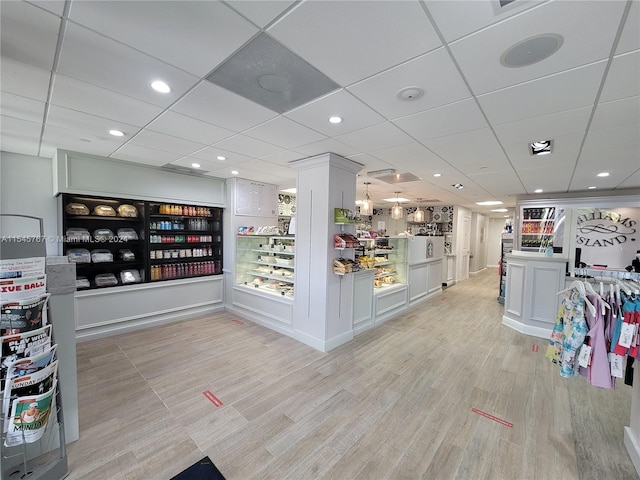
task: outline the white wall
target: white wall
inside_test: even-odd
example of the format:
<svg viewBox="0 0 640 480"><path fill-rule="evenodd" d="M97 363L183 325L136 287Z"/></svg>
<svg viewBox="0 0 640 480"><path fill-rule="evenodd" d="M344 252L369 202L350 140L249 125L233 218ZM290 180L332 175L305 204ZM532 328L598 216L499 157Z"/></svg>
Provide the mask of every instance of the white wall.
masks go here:
<svg viewBox="0 0 640 480"><path fill-rule="evenodd" d="M471 248L472 258L470 258L470 265L469 267L470 273L475 273L480 271L487 267L487 259L488 245L487 241L488 227L488 220L486 216L480 213L474 212L473 211L471 221Z"/></svg>
<svg viewBox="0 0 640 480"><path fill-rule="evenodd" d="M0 152L0 213L7 214L18 214L35 216L43 219L44 231L47 241L47 255L58 255L61 251L61 242L57 242L58 220L58 206L57 199L53 195L53 168L51 159L5 152ZM1 235L21 235L16 231L28 227L27 224L8 221L3 221ZM31 235L32 231L25 234Z"/></svg>
<svg viewBox="0 0 640 480"><path fill-rule="evenodd" d="M488 224L487 247L487 266L496 267L499 265L501 252L501 235L503 231L505 222L505 218L490 218Z"/></svg>

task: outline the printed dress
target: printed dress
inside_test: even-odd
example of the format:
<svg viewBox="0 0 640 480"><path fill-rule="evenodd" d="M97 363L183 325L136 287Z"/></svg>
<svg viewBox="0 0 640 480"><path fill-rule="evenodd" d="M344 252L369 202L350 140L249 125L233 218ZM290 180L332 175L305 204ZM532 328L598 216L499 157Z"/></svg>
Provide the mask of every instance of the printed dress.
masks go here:
<svg viewBox="0 0 640 480"><path fill-rule="evenodd" d="M570 378L578 375L577 352L584 342L588 329L584 312L585 302L584 296L577 288L573 287L565 292L550 339L545 356L549 360L561 366L560 376Z"/></svg>

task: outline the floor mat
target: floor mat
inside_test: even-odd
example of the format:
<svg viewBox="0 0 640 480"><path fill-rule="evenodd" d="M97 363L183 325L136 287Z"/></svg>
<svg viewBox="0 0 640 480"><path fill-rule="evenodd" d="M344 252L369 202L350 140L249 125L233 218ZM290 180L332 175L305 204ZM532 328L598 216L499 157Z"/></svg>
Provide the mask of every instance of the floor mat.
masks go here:
<svg viewBox="0 0 640 480"><path fill-rule="evenodd" d="M210 459L209 457L205 457L179 474L171 478L171 480L225 480L225 477L220 472Z"/></svg>

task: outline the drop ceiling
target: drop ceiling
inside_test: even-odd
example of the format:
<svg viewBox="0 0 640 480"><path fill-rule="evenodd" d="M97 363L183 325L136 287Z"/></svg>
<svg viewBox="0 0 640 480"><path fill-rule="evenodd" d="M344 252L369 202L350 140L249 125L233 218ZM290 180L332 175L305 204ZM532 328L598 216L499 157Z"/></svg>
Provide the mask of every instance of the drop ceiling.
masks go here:
<svg viewBox="0 0 640 480"><path fill-rule="evenodd" d="M331 151L364 165L357 179L358 196L362 195L365 180L377 207L398 191L405 199L434 198L489 214L492 207L478 207L474 202L498 199L513 207L517 196L543 189L544 193L609 190L640 187L640 0L517 0L501 8L498 0L394 1L259 0L201 1L1 1L1 150L51 158L58 148L162 167L188 167L197 162L204 174L229 179L235 169L240 177L276 184L282 189L295 186L296 172L288 162ZM208 80L260 38L281 47L322 78L329 87L294 107L267 107ZM562 41L559 49L545 59L520 67L505 66L500 59L509 48L534 37L551 34ZM287 70L264 64L262 55L253 58L270 95L306 91L304 80L289 80ZM367 176L367 172L386 169L417 176L418 180L392 184ZM528 152L528 142L552 139L553 154L534 158ZM410 101L397 96L407 86L422 89L424 94ZM149 84L160 78L173 89L167 94L156 93ZM110 128L123 131L123 138L108 135ZM335 114L344 120L337 125L327 122ZM595 176L605 170L609 177Z"/></svg>

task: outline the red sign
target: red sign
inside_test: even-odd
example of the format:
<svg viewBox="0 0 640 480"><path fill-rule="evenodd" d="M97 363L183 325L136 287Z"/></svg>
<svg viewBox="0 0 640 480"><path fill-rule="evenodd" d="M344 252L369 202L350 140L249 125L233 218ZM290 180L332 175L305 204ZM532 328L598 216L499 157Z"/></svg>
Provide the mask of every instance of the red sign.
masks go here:
<svg viewBox="0 0 640 480"><path fill-rule="evenodd" d="M476 413L484 417L488 418L508 427L511 428L513 427L513 424L504 420L487 413L474 408L471 408L472 412Z"/></svg>
<svg viewBox="0 0 640 480"><path fill-rule="evenodd" d="M219 407L223 405L222 401L217 397L209 390L207 390L202 393L217 407Z"/></svg>

